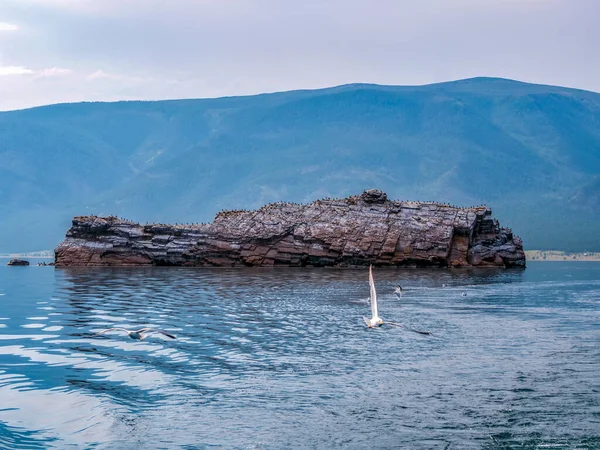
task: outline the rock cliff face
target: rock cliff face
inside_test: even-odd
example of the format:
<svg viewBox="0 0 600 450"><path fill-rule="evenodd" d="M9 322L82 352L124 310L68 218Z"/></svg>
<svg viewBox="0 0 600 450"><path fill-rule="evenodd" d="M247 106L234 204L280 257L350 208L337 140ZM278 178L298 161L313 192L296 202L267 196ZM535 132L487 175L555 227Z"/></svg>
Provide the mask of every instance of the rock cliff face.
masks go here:
<svg viewBox="0 0 600 450"><path fill-rule="evenodd" d="M221 211L211 224L193 225L141 225L114 217L76 216L65 240L55 250L56 266L164 265L193 266L362 266L372 264L377 266L442 267L480 266L525 267L525 259L521 239L505 228L501 228L486 207L461 208L433 203L389 201L383 191L369 190L360 195L342 199L322 199L307 205L280 203L267 205L256 211Z"/></svg>

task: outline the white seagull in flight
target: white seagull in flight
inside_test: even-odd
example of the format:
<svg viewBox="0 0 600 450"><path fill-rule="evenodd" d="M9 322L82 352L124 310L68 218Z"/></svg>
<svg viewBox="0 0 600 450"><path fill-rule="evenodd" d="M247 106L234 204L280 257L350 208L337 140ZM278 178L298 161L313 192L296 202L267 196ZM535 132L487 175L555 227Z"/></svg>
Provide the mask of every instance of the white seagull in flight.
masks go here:
<svg viewBox="0 0 600 450"><path fill-rule="evenodd" d="M364 321L369 328L377 327L386 324L403 328L409 331L425 335L430 335L430 332L416 330L399 323L389 322L384 322L378 315L377 300L376 291L373 278L372 271L372 265L370 265L369 272L370 296L371 309L372 313L372 318L368 319L367 317L363 316Z"/></svg>
<svg viewBox="0 0 600 450"><path fill-rule="evenodd" d="M367 317L363 316L364 321L369 328L380 326L384 323L382 319L378 316L377 300L376 291L373 278L372 271L372 265L370 265L369 272L370 296L370 301L372 314L372 318L368 319Z"/></svg>
<svg viewBox="0 0 600 450"><path fill-rule="evenodd" d="M151 333L159 333L168 337L172 339L177 339L175 336L165 331L160 329L150 328L142 328L138 330L132 331L126 329L121 327L116 327L112 328L108 328L96 334L98 335L103 334L107 332L116 330L118 331L122 331L126 332L131 339L138 340L142 340L147 337Z"/></svg>

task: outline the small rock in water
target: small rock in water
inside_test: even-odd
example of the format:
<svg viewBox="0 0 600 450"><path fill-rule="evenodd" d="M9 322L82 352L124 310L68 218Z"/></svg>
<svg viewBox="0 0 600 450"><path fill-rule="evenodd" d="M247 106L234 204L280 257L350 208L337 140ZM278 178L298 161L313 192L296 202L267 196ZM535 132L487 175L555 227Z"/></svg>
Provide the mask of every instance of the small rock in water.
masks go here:
<svg viewBox="0 0 600 450"><path fill-rule="evenodd" d="M12 266L29 266L29 261L20 259L13 259L9 261L7 265Z"/></svg>

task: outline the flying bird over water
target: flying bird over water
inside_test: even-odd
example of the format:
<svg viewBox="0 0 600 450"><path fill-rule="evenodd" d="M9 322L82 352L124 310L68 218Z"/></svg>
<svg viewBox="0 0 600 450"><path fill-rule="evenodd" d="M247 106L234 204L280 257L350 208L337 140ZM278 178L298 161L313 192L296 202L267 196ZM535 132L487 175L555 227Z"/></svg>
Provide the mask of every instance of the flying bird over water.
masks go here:
<svg viewBox="0 0 600 450"><path fill-rule="evenodd" d="M394 289L394 293L399 296L403 295L403 290L401 286L399 285L397 285Z"/></svg>
<svg viewBox="0 0 600 450"><path fill-rule="evenodd" d="M370 296L371 309L373 318L369 319L363 315L363 318L367 326L367 327L371 328L380 326L384 324L400 327L413 332L426 335L430 335L430 332L416 330L405 326L401 324L392 322L385 322L378 316L377 297L372 272L372 265L370 265L369 272Z"/></svg>
<svg viewBox="0 0 600 450"><path fill-rule="evenodd" d="M150 328L142 328L138 330L132 331L119 327L114 327L112 328L106 329L96 334L97 335L103 334L112 331L122 331L126 332L131 339L138 340L142 340L147 337L151 333L159 333L168 337L172 339L177 339L177 337L165 331L160 329Z"/></svg>
<svg viewBox="0 0 600 450"><path fill-rule="evenodd" d="M376 291L373 278L372 271L372 265L370 265L369 270L370 297L371 310L372 314L372 318L368 319L367 317L363 316L364 321L369 328L382 325L383 321L378 315L377 300Z"/></svg>

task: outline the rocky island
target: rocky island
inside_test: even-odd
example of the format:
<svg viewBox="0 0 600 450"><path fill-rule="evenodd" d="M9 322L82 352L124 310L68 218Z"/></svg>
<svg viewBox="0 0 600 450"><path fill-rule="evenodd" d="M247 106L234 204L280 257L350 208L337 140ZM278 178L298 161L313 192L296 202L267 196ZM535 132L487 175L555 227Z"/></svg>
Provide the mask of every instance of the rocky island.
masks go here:
<svg viewBox="0 0 600 450"><path fill-rule="evenodd" d="M126 265L193 266L328 266L349 267L366 265L412 267L524 267L526 261L521 239L506 228L502 228L486 206L463 208L445 204L389 200L383 191L367 190L362 195L339 199L320 199L309 204L273 203L254 211L239 210L219 212L211 224L186 225L140 224L114 217L82 216L75 217L65 239L55 250L56 266L122 266Z"/></svg>
<svg viewBox="0 0 600 450"><path fill-rule="evenodd" d="M30 265L29 261L21 259L11 259L8 263L7 265L10 266L28 266Z"/></svg>

